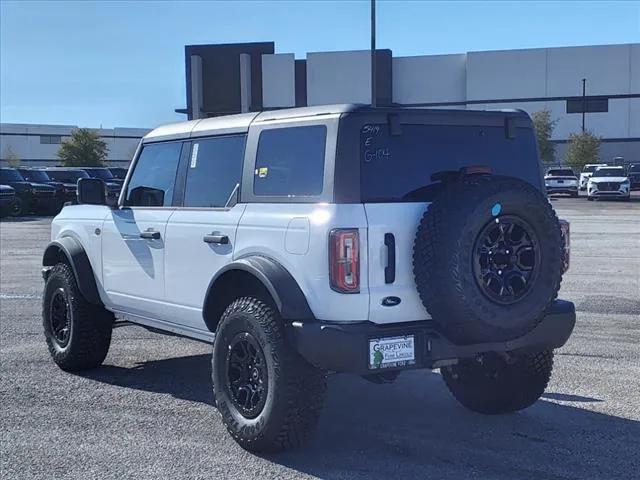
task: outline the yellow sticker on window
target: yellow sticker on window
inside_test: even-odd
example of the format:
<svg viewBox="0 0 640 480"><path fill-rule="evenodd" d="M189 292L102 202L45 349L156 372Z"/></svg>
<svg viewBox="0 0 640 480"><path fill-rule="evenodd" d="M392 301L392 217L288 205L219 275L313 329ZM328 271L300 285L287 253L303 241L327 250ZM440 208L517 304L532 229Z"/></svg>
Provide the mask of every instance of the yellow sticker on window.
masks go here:
<svg viewBox="0 0 640 480"><path fill-rule="evenodd" d="M259 178L265 178L268 174L268 167L261 167L260 169L259 167L258 174Z"/></svg>

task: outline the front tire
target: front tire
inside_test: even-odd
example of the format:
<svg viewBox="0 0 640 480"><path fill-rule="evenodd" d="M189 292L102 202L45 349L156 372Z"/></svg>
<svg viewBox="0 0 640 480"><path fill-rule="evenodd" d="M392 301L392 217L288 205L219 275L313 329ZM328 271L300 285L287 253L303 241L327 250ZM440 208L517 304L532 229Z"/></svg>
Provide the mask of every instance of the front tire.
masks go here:
<svg viewBox="0 0 640 480"><path fill-rule="evenodd" d="M64 371L76 371L93 368L100 366L107 355L110 344L114 317L112 313L100 306L89 303L82 295L77 285L75 277L69 265L60 263L53 267L46 281L43 298L43 325L46 342L53 360Z"/></svg>
<svg viewBox="0 0 640 480"><path fill-rule="evenodd" d="M283 323L276 310L264 301L253 297L244 297L234 301L224 312L217 330L212 354L212 378L216 403L224 424L236 442L244 449L255 452L268 452L281 451L299 446L316 426L322 408L326 387L326 374L308 363L286 343Z"/></svg>
<svg viewBox="0 0 640 480"><path fill-rule="evenodd" d="M507 359L495 354L482 356L472 360L465 360L455 366L441 368L442 376L450 392L462 405L475 412L486 414L501 414L514 412L529 407L540 398L547 386L551 376L553 365L553 350L534 353L511 353Z"/></svg>
<svg viewBox="0 0 640 480"><path fill-rule="evenodd" d="M24 206L24 202L21 198L17 197L14 200L13 204L11 207L10 214L15 217L21 216L24 215L25 211Z"/></svg>

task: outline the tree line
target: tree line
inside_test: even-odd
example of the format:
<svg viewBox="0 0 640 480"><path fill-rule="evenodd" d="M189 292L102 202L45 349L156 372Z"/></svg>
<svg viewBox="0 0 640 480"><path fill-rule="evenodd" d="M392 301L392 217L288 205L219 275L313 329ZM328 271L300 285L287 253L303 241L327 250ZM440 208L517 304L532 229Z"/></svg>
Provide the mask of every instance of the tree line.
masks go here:
<svg viewBox="0 0 640 480"><path fill-rule="evenodd" d="M601 138L586 130L578 133L571 133L568 140L568 145L564 164L576 170L581 170L586 164L595 163L600 163L600 151ZM552 118L550 110L546 109L532 113L531 117L534 125L540 157L545 164L557 164L555 149L556 145L551 139L554 130L558 120Z"/></svg>

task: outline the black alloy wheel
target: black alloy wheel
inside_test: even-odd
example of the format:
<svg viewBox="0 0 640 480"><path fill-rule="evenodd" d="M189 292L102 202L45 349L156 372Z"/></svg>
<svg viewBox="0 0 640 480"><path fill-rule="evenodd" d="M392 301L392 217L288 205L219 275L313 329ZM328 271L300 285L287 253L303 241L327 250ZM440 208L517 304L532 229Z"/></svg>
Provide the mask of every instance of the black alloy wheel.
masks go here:
<svg viewBox="0 0 640 480"><path fill-rule="evenodd" d="M268 376L266 360L262 349L253 335L247 332L243 332L236 335L230 343L227 358L227 387L234 405L243 416L249 419L256 418L262 411L266 402L268 387Z"/></svg>
<svg viewBox="0 0 640 480"><path fill-rule="evenodd" d="M511 215L496 218L488 223L480 232L475 243L473 253L473 265L475 277L479 287L485 296L493 302L503 305L509 305L517 302L529 292L537 276L540 264L541 256L539 245L536 234L528 223L516 216Z"/></svg>
<svg viewBox="0 0 640 480"><path fill-rule="evenodd" d="M68 345L71 333L71 318L69 304L66 293L63 288L58 288L51 294L49 319L50 323L50 329L53 338L60 348L64 349Z"/></svg>

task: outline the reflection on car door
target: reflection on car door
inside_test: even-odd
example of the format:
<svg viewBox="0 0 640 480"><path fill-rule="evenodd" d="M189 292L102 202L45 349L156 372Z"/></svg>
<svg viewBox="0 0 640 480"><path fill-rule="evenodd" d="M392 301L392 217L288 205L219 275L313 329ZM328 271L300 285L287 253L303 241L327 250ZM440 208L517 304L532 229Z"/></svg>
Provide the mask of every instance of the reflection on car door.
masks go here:
<svg viewBox="0 0 640 480"><path fill-rule="evenodd" d="M103 283L112 308L116 311L166 320L166 311L163 307L165 292L165 240L167 221L174 212L174 192L177 170L182 150L182 142L145 145L134 166L124 199L124 206L113 210L104 222L102 235Z"/></svg>

